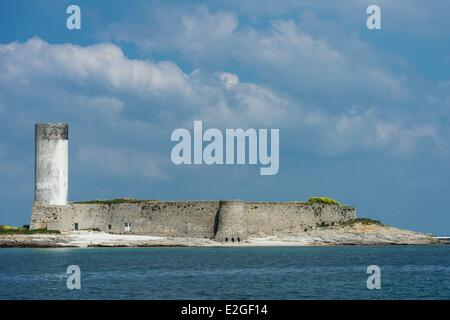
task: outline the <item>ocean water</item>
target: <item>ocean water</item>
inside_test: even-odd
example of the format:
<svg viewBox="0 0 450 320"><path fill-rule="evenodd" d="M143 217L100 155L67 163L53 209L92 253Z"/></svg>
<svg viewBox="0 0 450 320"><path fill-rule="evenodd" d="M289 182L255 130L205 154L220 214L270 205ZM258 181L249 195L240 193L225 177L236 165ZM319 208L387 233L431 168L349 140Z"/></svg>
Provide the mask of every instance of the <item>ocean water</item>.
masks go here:
<svg viewBox="0 0 450 320"><path fill-rule="evenodd" d="M0 299L450 299L450 246L431 246L324 247L270 247L248 248L239 247L225 248L161 248L100 248L78 249L0 249ZM68 290L66 268L70 265L79 265L81 272L81 290ZM378 265L381 269L381 290L368 290L366 282L370 274L366 273L368 265Z"/></svg>

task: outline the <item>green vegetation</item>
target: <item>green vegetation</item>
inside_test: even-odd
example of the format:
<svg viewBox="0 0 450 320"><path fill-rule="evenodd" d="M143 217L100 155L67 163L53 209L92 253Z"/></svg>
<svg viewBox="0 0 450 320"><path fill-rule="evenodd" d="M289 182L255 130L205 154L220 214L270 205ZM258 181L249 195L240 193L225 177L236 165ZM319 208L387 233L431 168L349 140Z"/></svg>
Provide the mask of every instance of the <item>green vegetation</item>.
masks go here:
<svg viewBox="0 0 450 320"><path fill-rule="evenodd" d="M306 203L309 204L328 204L341 205L337 201L328 197L310 197Z"/></svg>
<svg viewBox="0 0 450 320"><path fill-rule="evenodd" d="M113 199L102 199L82 201L74 202L76 204L102 204L109 205L113 204L130 203L139 203L158 202L154 199L150 199L144 200L132 198L115 198ZM302 205L300 204L320 204L339 205L344 207L346 206L339 203L339 202L331 198L327 197L310 197L306 202L302 201L292 201L291 203Z"/></svg>
<svg viewBox="0 0 450 320"><path fill-rule="evenodd" d="M61 232L54 230L40 229L30 230L29 228L12 226L0 226L0 234L58 234Z"/></svg>
<svg viewBox="0 0 450 320"><path fill-rule="evenodd" d="M80 204L111 204L130 203L136 203L149 202L153 202L157 200L142 200L131 198L113 198L115 199L103 200L95 200L85 201L75 202L73 203Z"/></svg>
<svg viewBox="0 0 450 320"><path fill-rule="evenodd" d="M334 222L327 223L322 221L317 227L322 228L324 228L334 226L337 224Z"/></svg>
<svg viewBox="0 0 450 320"><path fill-rule="evenodd" d="M369 218L357 218L345 222L339 223L334 222L328 223L323 222L323 220L319 225L318 223L317 228L325 228L335 226L337 225L342 226L352 226L356 224L371 225L385 226L380 221L371 219ZM305 233L308 229L304 229Z"/></svg>
<svg viewBox="0 0 450 320"><path fill-rule="evenodd" d="M335 200L331 198L327 197L311 197L306 201L291 201L291 203L301 205L305 205L320 204L337 205L341 207L346 208L352 209L353 207L342 204Z"/></svg>
<svg viewBox="0 0 450 320"><path fill-rule="evenodd" d="M356 218L343 223L341 224L344 225L353 225L359 223L365 225L376 225L383 226L385 225L378 220L376 220L368 218Z"/></svg>

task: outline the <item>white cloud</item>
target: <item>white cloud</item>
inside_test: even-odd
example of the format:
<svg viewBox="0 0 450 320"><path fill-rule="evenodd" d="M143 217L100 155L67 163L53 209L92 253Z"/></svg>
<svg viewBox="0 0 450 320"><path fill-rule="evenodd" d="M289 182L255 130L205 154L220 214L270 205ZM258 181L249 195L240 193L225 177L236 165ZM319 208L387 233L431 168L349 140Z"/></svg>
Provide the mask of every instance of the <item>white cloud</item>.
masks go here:
<svg viewBox="0 0 450 320"><path fill-rule="evenodd" d="M218 74L219 79L224 82L225 86L228 88L230 88L238 84L239 83L239 79L238 76L232 73L224 72L222 72Z"/></svg>
<svg viewBox="0 0 450 320"><path fill-rule="evenodd" d="M434 127L424 124L406 125L399 121L382 119L371 111L370 107L367 112L352 114L353 113L328 118L327 123L323 128L326 137L323 152L333 155L357 150L368 151L376 151L392 155L399 156L409 155L418 152L417 145L423 138L428 139L432 149L438 152L445 152L446 148L442 143L440 136Z"/></svg>
<svg viewBox="0 0 450 320"><path fill-rule="evenodd" d="M224 69L231 64L250 70L254 76L260 81L292 95L317 97L323 96L324 87L330 100L345 99L351 94L372 99L400 99L408 96L408 90L403 78L390 71L390 67L394 66L398 67L399 59L385 54L365 43L356 34L348 34L337 25L318 19L314 13L307 11L298 20L274 18L267 26L257 28L249 24L240 25L234 13L223 11L211 12L205 5L187 9L169 6L157 9L157 14L152 10L148 10L148 20L161 22L157 24L132 26L117 24L110 27L110 39L133 43L146 52L173 53L181 55L183 60L189 60L195 66ZM170 19L171 23L163 23L163 18ZM106 31L103 36L107 38Z"/></svg>
<svg viewBox="0 0 450 320"><path fill-rule="evenodd" d="M59 95L59 100L60 106L65 108L67 113L85 122L102 121L102 122L113 121L117 121L120 116L120 112L124 110L124 103L117 98L110 96L105 96L101 95L97 96L90 96L85 94L72 93L68 94Z"/></svg>
<svg viewBox="0 0 450 320"><path fill-rule="evenodd" d="M99 171L105 171L118 175L131 170L135 175L161 176L163 171L154 160L153 155L140 151L142 144L126 145L127 139L133 140L130 135L154 135L163 140L162 132L171 131L182 124L190 126L193 120L203 120L208 127L235 128L243 127L264 128L280 128L284 143L317 153L328 155L369 150L402 154L415 152L416 142L428 138L439 152L443 148L437 129L427 124L402 122L400 117L383 118L383 112L373 112L373 108L361 107L359 112L327 110L316 102L286 94L270 87L240 80L237 74L223 71L205 72L198 70L188 75L172 62L155 63L145 60L133 60L126 57L118 46L107 43L83 47L70 44L52 45L36 37L24 43L13 43L0 46L0 96L14 111L17 121L29 123L38 119L45 121L54 118L65 121L75 119L83 124L87 131L95 135L98 145L105 145L114 138L118 149L80 149L80 160L99 164ZM309 65L322 64L321 59L329 59L329 68L335 68L332 74L344 79L350 74L343 66L350 68L350 61L338 51L334 50L325 42L302 33L293 21L274 23L275 29L263 37L254 34L263 52L259 53L267 64L284 66L295 60L292 48L298 49L297 55L304 56L304 72L321 73ZM146 148L166 145L164 141L153 141ZM384 81L387 86L395 88L395 81L388 77ZM384 73L377 74L373 77L384 78ZM31 108L36 102L40 108ZM316 56L309 54L309 50L314 51ZM224 26L218 30L231 28ZM319 75L325 79L328 75ZM86 139L92 139L86 134Z"/></svg>
<svg viewBox="0 0 450 320"><path fill-rule="evenodd" d="M330 2L313 0L285 0L281 2L276 0L222 0L220 8L228 8L253 21L257 21L274 17L288 15L294 16L299 15L308 10L312 10L338 22L339 25L357 29L365 26L366 8L372 4L376 4L380 6L382 11L382 19L386 22L385 27L390 32L400 32L405 35L424 36L428 37L443 36L449 35L448 20L447 13L450 9L450 4L446 1L438 1L435 6L430 6L428 2L424 1L399 0L395 1L387 0L357 0L335 1Z"/></svg>
<svg viewBox="0 0 450 320"><path fill-rule="evenodd" d="M49 77L56 81L60 79L67 80L82 87L87 87L94 84L100 86L106 90L113 91L131 92L144 96L155 94L159 95L175 91L182 92L187 92L186 75L173 63L166 61L155 63L150 61L129 59L125 56L120 48L115 45L106 43L83 47L71 44L53 45L38 38L33 38L24 43L12 43L0 46L0 81L18 81L18 83L26 84L33 79L45 79Z"/></svg>

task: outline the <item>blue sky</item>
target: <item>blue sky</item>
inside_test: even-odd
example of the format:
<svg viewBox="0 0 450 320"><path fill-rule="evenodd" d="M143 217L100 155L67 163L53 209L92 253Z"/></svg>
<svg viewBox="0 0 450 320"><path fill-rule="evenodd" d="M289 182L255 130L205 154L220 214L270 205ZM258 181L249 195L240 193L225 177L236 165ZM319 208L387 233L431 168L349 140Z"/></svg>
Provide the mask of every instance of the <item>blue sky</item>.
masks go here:
<svg viewBox="0 0 450 320"><path fill-rule="evenodd" d="M316 195L326 195L356 207L359 216L375 218L394 226L434 233L450 233L450 212L446 203L450 189L449 135L450 111L450 3L446 1L283 1L185 1L7 1L0 1L0 178L0 224L25 224L29 221L34 189L34 122L68 122L70 126L69 194L71 200L112 198L122 196L168 200L195 199L300 200ZM194 120L202 120L206 128L280 128L280 170L276 176L259 176L259 166L175 166L170 159L170 133L177 128L191 128ZM73 3L81 7L82 29L69 31L66 27L66 7ZM371 3L381 6L382 30L367 30L366 9Z"/></svg>

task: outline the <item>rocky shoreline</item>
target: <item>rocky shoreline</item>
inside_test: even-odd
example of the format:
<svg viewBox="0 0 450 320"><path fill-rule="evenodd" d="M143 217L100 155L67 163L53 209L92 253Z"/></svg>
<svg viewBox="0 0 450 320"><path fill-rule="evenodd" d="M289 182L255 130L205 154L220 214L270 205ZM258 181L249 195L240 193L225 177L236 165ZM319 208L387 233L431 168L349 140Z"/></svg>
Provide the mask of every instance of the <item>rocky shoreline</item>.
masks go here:
<svg viewBox="0 0 450 320"><path fill-rule="evenodd" d="M91 231L75 231L58 234L36 234L28 235L20 234L0 235L0 248L63 248L110 247L148 247L171 246L196 247L205 246L307 246L380 245L416 245L449 244L449 241L439 240L428 234L420 233L377 224L370 224L356 223L351 225L335 226L311 229L299 234L285 234L274 236L263 235L247 239L238 243L227 243L219 242L209 239L160 237L141 235L122 235Z"/></svg>

